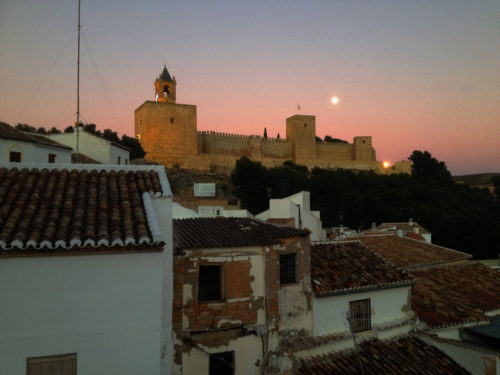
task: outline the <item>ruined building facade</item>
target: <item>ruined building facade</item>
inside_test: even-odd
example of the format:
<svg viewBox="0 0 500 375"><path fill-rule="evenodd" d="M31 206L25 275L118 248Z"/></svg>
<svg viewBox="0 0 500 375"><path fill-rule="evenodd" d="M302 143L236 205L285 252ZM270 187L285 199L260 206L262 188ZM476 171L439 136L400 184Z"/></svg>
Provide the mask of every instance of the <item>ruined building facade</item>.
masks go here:
<svg viewBox="0 0 500 375"><path fill-rule="evenodd" d="M238 159L244 156L259 162L268 167L278 166L289 160L308 167L337 168L360 170L372 170L382 173L411 173L410 161L402 161L387 169L383 168L382 162L376 160L376 154L372 144L371 136L355 136L352 143L316 142L316 125L315 116L305 115L295 115L286 119L286 139L266 138L254 135L241 135L197 130L197 109L195 105L177 104L176 99L176 79L171 77L165 66L155 83L155 101L147 101L135 110L135 136L139 138L148 159L170 167L177 166L188 169L209 170L213 167L221 167L232 169Z"/></svg>

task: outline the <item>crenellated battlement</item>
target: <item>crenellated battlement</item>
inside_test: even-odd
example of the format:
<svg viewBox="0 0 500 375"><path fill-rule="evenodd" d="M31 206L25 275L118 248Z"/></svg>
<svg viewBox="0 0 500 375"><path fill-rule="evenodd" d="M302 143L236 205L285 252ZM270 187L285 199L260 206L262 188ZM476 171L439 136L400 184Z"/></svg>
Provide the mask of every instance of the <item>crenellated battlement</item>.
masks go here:
<svg viewBox="0 0 500 375"><path fill-rule="evenodd" d="M319 148L352 148L353 146L353 144L351 143L337 142L316 142L316 147Z"/></svg>

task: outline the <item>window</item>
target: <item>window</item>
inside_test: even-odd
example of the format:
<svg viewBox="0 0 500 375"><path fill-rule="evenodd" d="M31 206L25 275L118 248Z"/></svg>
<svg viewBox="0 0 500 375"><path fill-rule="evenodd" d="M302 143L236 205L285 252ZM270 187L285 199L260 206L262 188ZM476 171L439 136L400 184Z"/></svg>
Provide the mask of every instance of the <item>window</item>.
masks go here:
<svg viewBox="0 0 500 375"><path fill-rule="evenodd" d="M291 253L289 254L280 254L280 283L281 285L293 283L297 282L297 253Z"/></svg>
<svg viewBox="0 0 500 375"><path fill-rule="evenodd" d="M128 165L128 159L125 159L125 165Z"/></svg>
<svg viewBox="0 0 500 375"><path fill-rule="evenodd" d="M172 116L170 119L170 123L174 123L174 119Z"/></svg>
<svg viewBox="0 0 500 375"><path fill-rule="evenodd" d="M21 152L14 151L10 151L9 156L9 161L12 162L21 162Z"/></svg>
<svg viewBox="0 0 500 375"><path fill-rule="evenodd" d="M219 301L223 299L222 290L222 267L219 265L200 265L199 269L198 286L198 302L209 301Z"/></svg>
<svg viewBox="0 0 500 375"><path fill-rule="evenodd" d="M48 162L51 163L55 163L56 155L56 154L49 153L48 156Z"/></svg>
<svg viewBox="0 0 500 375"><path fill-rule="evenodd" d="M77 374L77 353L72 354L56 355L40 357L27 358L27 375L75 375Z"/></svg>
<svg viewBox="0 0 500 375"><path fill-rule="evenodd" d="M119 155L117 159L118 165L120 165L121 159L121 158Z"/></svg>
<svg viewBox="0 0 500 375"><path fill-rule="evenodd" d="M364 300L350 301L349 304L349 314L348 318L351 329L354 333L359 332L367 331L371 329L371 314L370 299L362 299Z"/></svg>
<svg viewBox="0 0 500 375"><path fill-rule="evenodd" d="M234 367L235 369L234 362L235 362L234 357L234 350L229 352L223 352L219 353L211 354L209 360L209 375L234 375Z"/></svg>

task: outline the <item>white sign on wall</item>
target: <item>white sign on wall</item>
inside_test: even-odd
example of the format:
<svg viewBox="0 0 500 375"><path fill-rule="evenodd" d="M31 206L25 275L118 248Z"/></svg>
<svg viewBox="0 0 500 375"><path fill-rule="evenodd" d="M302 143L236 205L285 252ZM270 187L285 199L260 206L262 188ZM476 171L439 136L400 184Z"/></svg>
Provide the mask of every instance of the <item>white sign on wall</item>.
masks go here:
<svg viewBox="0 0 500 375"><path fill-rule="evenodd" d="M194 186L194 196L197 197L215 197L215 183L195 183Z"/></svg>

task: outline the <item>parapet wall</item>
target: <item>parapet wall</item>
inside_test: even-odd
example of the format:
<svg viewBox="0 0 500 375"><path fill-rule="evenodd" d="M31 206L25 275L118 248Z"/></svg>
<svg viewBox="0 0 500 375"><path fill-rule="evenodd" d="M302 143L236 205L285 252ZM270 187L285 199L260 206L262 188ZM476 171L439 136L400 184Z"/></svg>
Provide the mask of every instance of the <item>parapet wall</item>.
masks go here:
<svg viewBox="0 0 500 375"><path fill-rule="evenodd" d="M353 144L337 142L333 143L327 142L316 142L316 158L319 160L330 161L340 161L355 160L355 152Z"/></svg>

